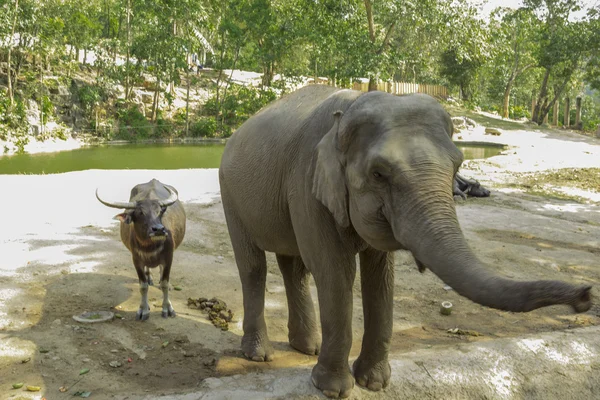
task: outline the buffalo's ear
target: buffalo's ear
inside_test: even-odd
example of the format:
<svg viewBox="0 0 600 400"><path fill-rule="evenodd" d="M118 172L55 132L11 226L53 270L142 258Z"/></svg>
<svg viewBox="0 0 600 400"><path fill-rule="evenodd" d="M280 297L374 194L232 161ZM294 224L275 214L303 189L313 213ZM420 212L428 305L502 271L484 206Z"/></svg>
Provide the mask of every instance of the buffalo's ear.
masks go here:
<svg viewBox="0 0 600 400"><path fill-rule="evenodd" d="M113 219L118 220L121 222L128 224L132 222L132 214L130 211L126 211L126 212L121 213L114 216Z"/></svg>
<svg viewBox="0 0 600 400"><path fill-rule="evenodd" d="M341 160L342 155L339 148L338 135L339 121L344 112L340 111L334 113L335 120L334 124L330 131L322 138L317 147L317 156L313 180L312 193L320 202L326 206L333 215L336 221L341 227L349 227L348 202L348 195L345 180L344 166Z"/></svg>

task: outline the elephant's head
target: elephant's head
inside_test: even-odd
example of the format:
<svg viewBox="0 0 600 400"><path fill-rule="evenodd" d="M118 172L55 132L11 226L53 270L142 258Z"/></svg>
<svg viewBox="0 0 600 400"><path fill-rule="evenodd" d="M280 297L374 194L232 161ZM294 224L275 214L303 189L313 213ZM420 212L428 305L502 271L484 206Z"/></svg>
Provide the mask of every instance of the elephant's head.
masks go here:
<svg viewBox="0 0 600 400"><path fill-rule="evenodd" d="M456 215L452 188L454 176L463 160L462 154L451 140L453 125L448 114L435 99L425 95L416 95L399 97L380 92L370 92L357 98L345 113L337 112L333 126L318 145L313 184L313 193L331 212L339 226L353 228L370 246L383 251L406 249L411 251L420 264L425 265L460 294L480 304L509 311L527 311L553 304L570 304L578 311L585 311L591 307L590 286L575 286L557 281L518 282L492 275L481 263L468 246L460 228Z"/></svg>

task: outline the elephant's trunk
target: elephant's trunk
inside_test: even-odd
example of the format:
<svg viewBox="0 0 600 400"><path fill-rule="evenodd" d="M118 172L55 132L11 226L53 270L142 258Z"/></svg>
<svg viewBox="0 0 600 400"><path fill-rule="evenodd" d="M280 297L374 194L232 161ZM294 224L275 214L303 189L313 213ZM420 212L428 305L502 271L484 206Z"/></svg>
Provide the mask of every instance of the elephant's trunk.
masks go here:
<svg viewBox="0 0 600 400"><path fill-rule="evenodd" d="M407 210L402 211L403 217L396 221L405 223L392 224L396 239L410 249L418 260L461 295L482 305L507 311L520 312L527 312L541 307L559 304L571 305L576 312L586 312L591 306L590 285L574 285L559 281L544 280L536 281L516 281L498 276L490 272L475 255L467 244L458 223L452 198L434 196L430 195L426 201L415 203Z"/></svg>

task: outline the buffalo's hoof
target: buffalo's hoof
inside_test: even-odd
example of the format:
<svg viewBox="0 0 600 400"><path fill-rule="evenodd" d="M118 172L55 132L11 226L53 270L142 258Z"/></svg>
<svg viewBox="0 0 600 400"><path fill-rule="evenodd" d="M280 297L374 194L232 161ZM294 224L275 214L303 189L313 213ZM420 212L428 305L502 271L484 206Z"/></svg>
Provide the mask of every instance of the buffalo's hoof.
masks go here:
<svg viewBox="0 0 600 400"><path fill-rule="evenodd" d="M154 286L154 282L152 278L150 277L148 277L147 281L149 286Z"/></svg>
<svg viewBox="0 0 600 400"><path fill-rule="evenodd" d="M347 369L332 371L328 370L318 362L313 369L311 376L314 386L321 390L326 397L333 398L345 398L349 397L354 386L354 378Z"/></svg>
<svg viewBox="0 0 600 400"><path fill-rule="evenodd" d="M136 316L136 320L143 321L145 321L149 319L150 312L148 311L150 310L144 310L141 308L137 311Z"/></svg>
<svg viewBox="0 0 600 400"><path fill-rule="evenodd" d="M176 317L176 313L174 309L172 308L171 308L167 310L163 309L162 313L162 317L165 318L172 317Z"/></svg>

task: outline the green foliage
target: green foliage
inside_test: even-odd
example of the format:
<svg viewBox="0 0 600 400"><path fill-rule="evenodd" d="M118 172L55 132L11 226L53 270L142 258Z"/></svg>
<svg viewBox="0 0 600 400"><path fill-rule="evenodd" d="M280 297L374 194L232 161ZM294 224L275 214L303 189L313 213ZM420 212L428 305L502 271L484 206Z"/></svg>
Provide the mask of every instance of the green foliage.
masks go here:
<svg viewBox="0 0 600 400"><path fill-rule="evenodd" d="M0 139L6 141L10 141L16 146L19 153L24 151L24 146L29 143L28 126L26 119L26 110L21 98L17 97L13 105L11 106L9 97L2 91L0 91Z"/></svg>
<svg viewBox="0 0 600 400"><path fill-rule="evenodd" d="M94 107L107 97L104 90L98 86L94 85L82 85L78 90L78 94L79 100L81 104L86 112L91 113Z"/></svg>
<svg viewBox="0 0 600 400"><path fill-rule="evenodd" d="M582 4L574 0L524 0L524 7L514 10L503 8L496 10L488 21L477 17L477 9L471 0L423 0L418 2L397 0L323 0L318 2L303 0L187 0L57 1L20 0L17 11L12 0L0 0L0 38L7 38L14 22L19 41L12 48L12 69L18 76L15 90L24 99L36 99L47 116L51 114L48 89L55 91L57 84L68 85L81 68L93 73L96 81L80 88L78 95L88 119L95 121L96 111L106 112L101 125L111 118L115 84L140 86L149 78L158 81L157 93L172 108L176 103L166 87L180 83L186 71L189 53L206 53L213 80L202 79L202 86L214 92L201 112L217 125L213 131L208 122L200 120L195 131L224 136L275 98L276 93L289 92L290 82L316 76L326 77L340 87L351 87L353 78L366 78L449 85L452 90L459 88L468 107L503 112L503 101L508 93L508 117L529 117L532 95L540 99L540 108L551 107L552 99L577 94L582 81L600 89L600 20L597 6L584 20L577 21L570 17ZM184 131L185 111L177 110L172 120L161 117L161 110L154 110L152 123L128 107L119 106L118 134L128 138L170 136ZM261 89L228 84L229 69L242 69L262 73ZM82 66L73 58L86 49L95 53L94 65ZM0 60L7 60L8 41L4 40ZM595 120L591 105L583 120ZM193 74L193 87L199 77ZM129 55L130 62L122 62Z"/></svg>
<svg viewBox="0 0 600 400"><path fill-rule="evenodd" d="M190 125L190 135L193 137L212 138L216 137L218 127L216 122L214 118L210 117L200 117L200 119Z"/></svg>
<svg viewBox="0 0 600 400"><path fill-rule="evenodd" d="M278 95L271 89L262 90L251 86L246 86L231 84L226 96L222 100L222 104L217 104L216 96L211 97L205 104L202 111L204 115L220 116L223 123L235 128L257 112L263 107L276 99Z"/></svg>
<svg viewBox="0 0 600 400"><path fill-rule="evenodd" d="M514 106L510 106L509 109L509 118L512 119L518 119L525 118L529 119L531 118L531 114L529 109L528 108L523 106L516 105Z"/></svg>
<svg viewBox="0 0 600 400"><path fill-rule="evenodd" d="M54 115L54 106L52 102L48 96L44 95L41 99L40 110L41 108L43 118L42 121L43 124L47 124L49 117Z"/></svg>
<svg viewBox="0 0 600 400"><path fill-rule="evenodd" d="M596 96L584 96L582 99L582 115L583 129L587 131L591 131L595 132L600 126L600 92L596 92L591 94Z"/></svg>
<svg viewBox="0 0 600 400"><path fill-rule="evenodd" d="M147 119L137 108L132 106L132 107L119 111L117 115L117 119L119 127L115 138L118 139L135 141L152 137L154 130L154 126Z"/></svg>

